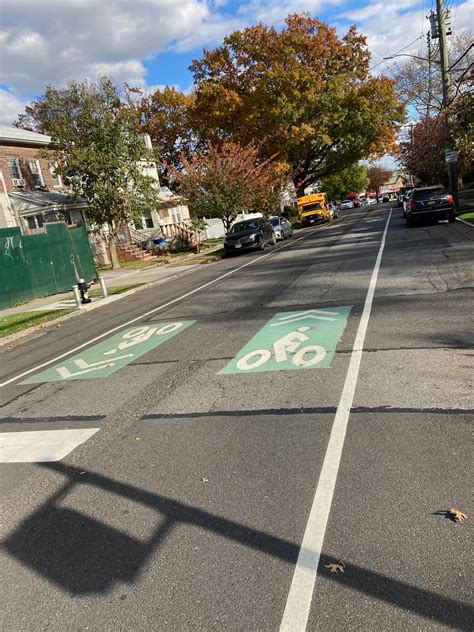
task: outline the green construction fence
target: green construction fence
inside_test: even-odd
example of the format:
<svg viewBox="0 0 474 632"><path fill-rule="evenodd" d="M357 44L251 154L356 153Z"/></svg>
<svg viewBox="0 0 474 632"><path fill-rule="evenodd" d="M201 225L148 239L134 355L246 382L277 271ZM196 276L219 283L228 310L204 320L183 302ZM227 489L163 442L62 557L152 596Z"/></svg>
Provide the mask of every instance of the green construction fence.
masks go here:
<svg viewBox="0 0 474 632"><path fill-rule="evenodd" d="M19 227L0 229L0 308L11 307L38 297L42 297L70 290L80 277L88 281L96 278L97 274L89 242L86 228L84 224L74 228L68 228L64 222L45 224L46 232L34 235L23 235Z"/></svg>

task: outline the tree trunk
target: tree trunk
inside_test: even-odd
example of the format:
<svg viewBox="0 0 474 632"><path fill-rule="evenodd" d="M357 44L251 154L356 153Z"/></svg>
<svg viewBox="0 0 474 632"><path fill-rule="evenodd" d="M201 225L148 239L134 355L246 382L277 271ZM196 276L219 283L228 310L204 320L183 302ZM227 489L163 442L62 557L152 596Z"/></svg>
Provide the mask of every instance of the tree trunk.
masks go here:
<svg viewBox="0 0 474 632"><path fill-rule="evenodd" d="M109 242L109 246L112 268L113 269L119 269L121 266L118 258L116 246L115 242L115 238L111 235Z"/></svg>
<svg viewBox="0 0 474 632"><path fill-rule="evenodd" d="M109 222L108 224L109 228L109 247L110 255L111 259L112 269L119 269L121 266L118 258L116 246L116 232L117 232L113 223Z"/></svg>

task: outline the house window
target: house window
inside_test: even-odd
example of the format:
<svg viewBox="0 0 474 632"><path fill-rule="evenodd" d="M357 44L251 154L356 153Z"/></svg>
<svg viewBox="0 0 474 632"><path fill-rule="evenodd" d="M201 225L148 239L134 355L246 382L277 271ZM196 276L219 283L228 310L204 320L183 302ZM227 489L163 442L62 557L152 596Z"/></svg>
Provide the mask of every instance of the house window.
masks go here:
<svg viewBox="0 0 474 632"><path fill-rule="evenodd" d="M61 187L62 185L61 177L56 173L57 164L55 161L51 161L50 163L49 161L49 169L52 177L53 185L56 187Z"/></svg>
<svg viewBox="0 0 474 632"><path fill-rule="evenodd" d="M172 208L170 212L171 212L171 214L172 220L174 224L179 224L182 220L181 211L177 208Z"/></svg>
<svg viewBox="0 0 474 632"><path fill-rule="evenodd" d="M35 159L32 160L29 160L29 168L31 173L33 177L34 185L36 187L44 187L44 182L40 166L39 161Z"/></svg>
<svg viewBox="0 0 474 632"><path fill-rule="evenodd" d="M17 180L21 179L22 177L18 158L7 158L7 163L11 178Z"/></svg>
<svg viewBox="0 0 474 632"><path fill-rule="evenodd" d="M143 219L145 227L146 228L154 228L154 225L153 220L151 216L151 212L145 212L143 215Z"/></svg>
<svg viewBox="0 0 474 632"><path fill-rule="evenodd" d="M34 229L43 227L44 223L43 216L41 215L33 215L25 218L29 229Z"/></svg>

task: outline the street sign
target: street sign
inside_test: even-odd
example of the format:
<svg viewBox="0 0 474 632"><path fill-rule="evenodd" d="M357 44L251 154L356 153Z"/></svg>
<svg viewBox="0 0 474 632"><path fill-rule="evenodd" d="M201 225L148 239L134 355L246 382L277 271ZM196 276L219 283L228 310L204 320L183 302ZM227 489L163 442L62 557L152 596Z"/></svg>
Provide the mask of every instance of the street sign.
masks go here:
<svg viewBox="0 0 474 632"><path fill-rule="evenodd" d="M180 321L176 322L158 323L154 325L138 326L126 330L90 348L85 350L60 364L32 376L22 383L27 384L58 381L66 381L106 377L130 363L150 350L158 346L193 324L196 321Z"/></svg>
<svg viewBox="0 0 474 632"><path fill-rule="evenodd" d="M312 369L329 367L333 358L335 350L346 324L352 306L343 306L332 308L318 308L301 311L277 313L239 352L220 372L220 374L251 373L269 371Z"/></svg>
<svg viewBox="0 0 474 632"><path fill-rule="evenodd" d="M458 162L459 155L458 152L454 151L449 151L451 152L445 152L445 159L446 163L451 163Z"/></svg>

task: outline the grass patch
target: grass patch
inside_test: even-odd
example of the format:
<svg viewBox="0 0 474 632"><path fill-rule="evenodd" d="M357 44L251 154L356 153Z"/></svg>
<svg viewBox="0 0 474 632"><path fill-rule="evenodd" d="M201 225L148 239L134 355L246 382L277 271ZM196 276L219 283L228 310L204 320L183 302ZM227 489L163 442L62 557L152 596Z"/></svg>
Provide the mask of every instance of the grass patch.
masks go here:
<svg viewBox="0 0 474 632"><path fill-rule="evenodd" d="M223 238L213 238L215 239L210 239L206 240L201 243L201 249L208 248L213 248L217 246L223 245Z"/></svg>
<svg viewBox="0 0 474 632"><path fill-rule="evenodd" d="M458 217L472 224L474 224L474 211L470 211L470 212L459 213Z"/></svg>
<svg viewBox="0 0 474 632"><path fill-rule="evenodd" d="M58 310L38 311L15 314L4 317L0 317L0 337L4 337L36 325L39 325L46 322L60 317L75 311L74 309L62 309Z"/></svg>
<svg viewBox="0 0 474 632"><path fill-rule="evenodd" d="M176 267L184 265L205 264L222 259L224 252L225 251L222 249L206 254L205 252L201 252L199 255L195 255L191 258L181 261L173 261L171 267Z"/></svg>
<svg viewBox="0 0 474 632"><path fill-rule="evenodd" d="M156 260L148 260L130 261L121 263L120 268L118 269L135 270L140 270L153 267L160 265L160 261ZM111 271L113 267L109 266L106 266L98 268L99 271Z"/></svg>
<svg viewBox="0 0 474 632"><path fill-rule="evenodd" d="M130 290L144 285L143 283L139 283L135 284L132 284L120 286L114 286L107 288L108 296L117 295L126 292ZM100 288L94 288L89 291L89 296L92 298L97 297L101 297L102 293Z"/></svg>

